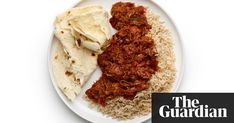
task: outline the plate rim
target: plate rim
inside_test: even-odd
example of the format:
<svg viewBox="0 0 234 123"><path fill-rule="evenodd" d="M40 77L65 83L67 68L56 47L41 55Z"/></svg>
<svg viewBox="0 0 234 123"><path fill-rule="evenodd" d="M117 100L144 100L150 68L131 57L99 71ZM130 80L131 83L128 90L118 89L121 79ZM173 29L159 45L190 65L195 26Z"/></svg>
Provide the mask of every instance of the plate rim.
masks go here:
<svg viewBox="0 0 234 123"><path fill-rule="evenodd" d="M155 0L148 0L160 9L171 22L171 23L173 27L176 31L175 30L177 37L178 35L178 41L179 39L181 54L180 52L181 58L181 62L180 71L177 77L177 82L175 81L173 86L171 92L168 93L174 93L178 92L178 90L182 82L182 81L184 74L185 65L184 56L184 50L183 39L181 35L180 31L177 27L175 21L171 18L170 14L169 14L158 4L157 4ZM53 40L54 36L54 26L51 35L49 42L47 57L47 66L49 70L50 78L50 79L52 83L53 87L55 90L57 94L62 101L70 110L81 118L86 121L92 122L94 122L87 117L89 116L85 116L81 115L74 110L67 100L61 96L60 91L60 90L57 86L53 71L51 59L52 55ZM141 116L142 117L147 117L141 120L137 122L140 122L138 123L144 122L150 119L151 119L151 113L147 114L149 115ZM74 3L73 7L79 4L85 0L79 0L79 1ZM126 2L128 2L127 0Z"/></svg>

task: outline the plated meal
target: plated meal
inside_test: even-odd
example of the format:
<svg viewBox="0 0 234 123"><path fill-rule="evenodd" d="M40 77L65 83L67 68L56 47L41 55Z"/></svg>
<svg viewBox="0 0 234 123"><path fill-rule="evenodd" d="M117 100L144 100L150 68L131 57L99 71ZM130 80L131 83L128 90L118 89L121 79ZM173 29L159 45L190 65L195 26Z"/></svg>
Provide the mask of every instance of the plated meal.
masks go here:
<svg viewBox="0 0 234 123"><path fill-rule="evenodd" d="M174 50L173 36L171 32L157 14L152 12L147 6L137 4L133 2L116 2L111 5L111 10L106 10L100 5L93 5L81 6L72 8L57 16L54 25L54 34L58 41L53 45L54 49L51 55L52 70L56 85L65 96L70 103L75 103L79 95L83 97L78 99L87 102L89 109L99 112L104 116L121 121L132 119L147 115L151 112L151 93L171 92L176 79L177 70L175 65L176 57ZM95 74L97 69L101 69L101 74L90 83L90 77ZM84 88L87 84L88 88Z"/></svg>

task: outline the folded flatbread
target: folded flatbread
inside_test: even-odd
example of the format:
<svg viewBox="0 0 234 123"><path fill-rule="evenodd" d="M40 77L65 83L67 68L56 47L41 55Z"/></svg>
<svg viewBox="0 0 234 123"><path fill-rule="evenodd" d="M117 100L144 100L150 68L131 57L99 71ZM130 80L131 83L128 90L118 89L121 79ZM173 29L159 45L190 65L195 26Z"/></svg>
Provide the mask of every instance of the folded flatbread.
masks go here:
<svg viewBox="0 0 234 123"><path fill-rule="evenodd" d="M108 22L108 14L107 12L103 10L101 6L89 6L87 7L81 7L73 8L62 14L58 16L57 17L55 23L55 28L60 25L61 28L61 25L63 29L66 29L70 31L72 35L75 39L79 39L80 37L84 37L81 41L81 46L94 51L97 52L101 52L103 46L107 44L107 40L111 39L111 35L110 26Z"/></svg>
<svg viewBox="0 0 234 123"><path fill-rule="evenodd" d="M96 68L97 66L97 55L101 50L102 47L110 37L110 32L108 22L107 13L99 6L90 6L86 7L79 7L70 9L66 12L58 16L55 21L54 26L55 24L55 29L54 33L59 41L60 45L58 44L56 52L54 53L53 66L54 75L58 84L58 86L62 91L68 98L69 100L73 101L80 92L81 88L89 78Z"/></svg>
<svg viewBox="0 0 234 123"><path fill-rule="evenodd" d="M52 63L54 76L58 86L68 99L72 101L75 99L76 95L80 93L81 87L81 83L80 85L79 81L75 80L75 78L72 72L70 71L73 71L69 68L71 68L70 63L68 60L68 58L63 50L63 47L60 42L55 42L52 54Z"/></svg>
<svg viewBox="0 0 234 123"><path fill-rule="evenodd" d="M111 36L110 31L108 24L108 17L107 12L102 10L97 10L99 11L91 12L93 13L84 14L77 16L69 20L69 22L72 26L74 30L82 35L87 38L81 41L83 46L89 49L96 51L100 51L102 47L108 39L110 39Z"/></svg>

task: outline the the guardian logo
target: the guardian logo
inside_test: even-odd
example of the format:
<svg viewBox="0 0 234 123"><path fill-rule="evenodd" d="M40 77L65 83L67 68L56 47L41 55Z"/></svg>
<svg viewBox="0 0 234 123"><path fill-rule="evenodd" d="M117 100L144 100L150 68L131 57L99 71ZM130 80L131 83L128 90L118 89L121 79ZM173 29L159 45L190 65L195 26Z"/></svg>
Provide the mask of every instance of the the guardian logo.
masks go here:
<svg viewBox="0 0 234 123"><path fill-rule="evenodd" d="M170 107L169 105L163 105L159 107L159 115L163 118L227 118L228 116L228 112L227 108L221 107L222 108L218 107L217 108L213 107L212 108L205 104L200 104L199 100L197 99L189 99L185 96L175 96L171 98L171 99L175 105L174 107Z"/></svg>

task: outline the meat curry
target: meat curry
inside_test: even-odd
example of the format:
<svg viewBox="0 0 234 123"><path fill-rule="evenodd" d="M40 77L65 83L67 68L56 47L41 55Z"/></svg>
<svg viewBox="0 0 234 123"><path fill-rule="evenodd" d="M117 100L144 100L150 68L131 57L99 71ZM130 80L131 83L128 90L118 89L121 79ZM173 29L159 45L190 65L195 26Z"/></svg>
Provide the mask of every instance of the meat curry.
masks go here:
<svg viewBox="0 0 234 123"><path fill-rule="evenodd" d="M106 101L107 101L120 96L124 97L126 99L133 99L138 92L149 88L149 84L148 82L152 76L157 70L157 64L158 66L157 57L157 53L155 47L154 41L149 37L145 35L150 31L151 27L148 23L145 14L146 9L142 6L136 6L132 3L129 2L125 3L119 2L114 4L111 11L112 17L110 20L112 27L119 31L114 35L110 41L110 46L106 48L104 52L98 56L98 64L100 67L102 72L102 76L93 84L91 88L86 91L88 98L101 105L105 107Z"/></svg>

